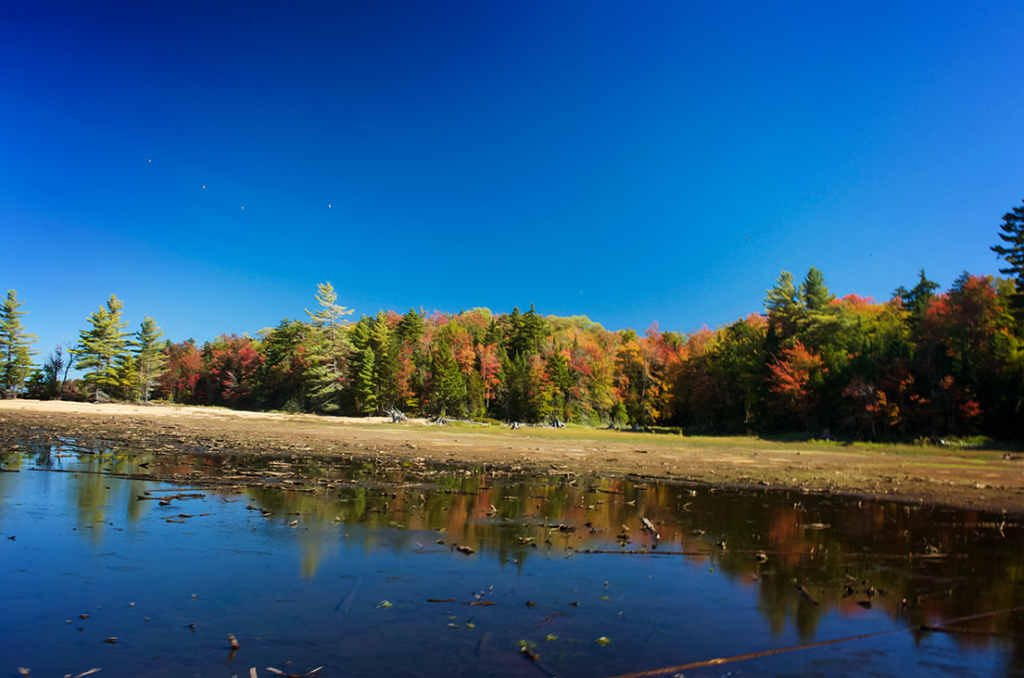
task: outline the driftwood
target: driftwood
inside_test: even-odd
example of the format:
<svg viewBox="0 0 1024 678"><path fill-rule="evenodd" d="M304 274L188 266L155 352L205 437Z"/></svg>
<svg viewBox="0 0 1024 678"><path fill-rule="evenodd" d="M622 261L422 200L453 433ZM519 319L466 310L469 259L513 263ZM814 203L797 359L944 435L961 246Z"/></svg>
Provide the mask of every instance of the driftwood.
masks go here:
<svg viewBox="0 0 1024 678"><path fill-rule="evenodd" d="M641 518L642 527L645 531L649 532L656 542L660 540L660 536L656 530L654 524L650 520L645 517Z"/></svg>
<svg viewBox="0 0 1024 678"><path fill-rule="evenodd" d="M408 422L407 416L402 412L396 408L391 407L384 412L392 418L392 423L403 423Z"/></svg>
<svg viewBox="0 0 1024 678"><path fill-rule="evenodd" d="M820 604L803 585L797 584L796 587L797 590L805 600L811 604L817 606Z"/></svg>
<svg viewBox="0 0 1024 678"><path fill-rule="evenodd" d="M519 422L511 422L510 425L510 430L519 430L522 428L522 424Z"/></svg>

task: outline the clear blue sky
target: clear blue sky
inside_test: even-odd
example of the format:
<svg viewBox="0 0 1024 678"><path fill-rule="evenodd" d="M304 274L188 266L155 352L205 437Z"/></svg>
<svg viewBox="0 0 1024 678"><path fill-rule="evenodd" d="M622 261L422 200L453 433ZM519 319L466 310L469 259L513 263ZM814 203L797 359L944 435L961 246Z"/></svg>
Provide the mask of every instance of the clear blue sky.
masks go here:
<svg viewBox="0 0 1024 678"><path fill-rule="evenodd" d="M607 327L689 331L718 326L757 310L783 268L801 279L810 265L821 268L833 293L887 298L898 285L912 286L921 267L945 289L961 271L994 275L1002 263L992 251L1002 215L1024 199L1024 2L571 2L560 0L309 2L1 2L0 7L0 290L17 289L42 352L75 338L112 292L122 299L133 331L148 313L173 341L255 331L314 307L316 284L329 279L356 316L384 310L536 307L542 314L585 315Z"/></svg>

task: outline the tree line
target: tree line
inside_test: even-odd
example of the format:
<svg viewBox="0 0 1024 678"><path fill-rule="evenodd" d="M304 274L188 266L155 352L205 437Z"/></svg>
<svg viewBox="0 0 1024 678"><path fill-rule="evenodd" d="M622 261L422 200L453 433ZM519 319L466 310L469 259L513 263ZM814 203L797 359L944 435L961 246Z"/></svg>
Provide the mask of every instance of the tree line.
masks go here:
<svg viewBox="0 0 1024 678"><path fill-rule="evenodd" d="M729 433L803 431L872 439L981 434L1003 438L1024 438L1024 276L1020 253L1024 251L1024 206L1006 214L1000 237L1011 246L992 247L1008 261L1014 280L963 273L945 293L921 271L912 288L899 287L886 302L853 295L837 298L829 290L822 272L812 267L799 284L784 270L765 297L765 309L717 329L684 334L660 331L656 322L641 335L630 329L611 332L584 317L541 316L535 309L496 314L486 309L447 313L381 311L352 323L329 282L317 287L317 307L303 320L287 319L252 336L227 334L205 342L163 340L160 328L148 315L135 333L126 333L122 302L113 296L91 316L75 347L54 349L40 367L33 366L16 293L11 289L0 313L4 390L40 398L108 399L218 405L244 409L355 415L400 411L408 414L537 423L570 422L594 426L680 426L692 432ZM87 372L81 380L67 380L70 366Z"/></svg>

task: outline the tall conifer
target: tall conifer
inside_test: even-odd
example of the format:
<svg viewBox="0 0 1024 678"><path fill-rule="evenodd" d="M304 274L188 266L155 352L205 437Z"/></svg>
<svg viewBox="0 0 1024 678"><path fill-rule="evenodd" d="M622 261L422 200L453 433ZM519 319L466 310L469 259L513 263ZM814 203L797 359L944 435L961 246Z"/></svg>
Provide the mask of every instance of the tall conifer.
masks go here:
<svg viewBox="0 0 1024 678"><path fill-rule="evenodd" d="M122 320L123 303L112 294L105 306L101 306L98 311L89 316L90 328L80 332L80 340L75 352L76 357L75 368L92 371L85 376L86 388L92 392L94 399L99 400L109 396L108 392L114 392L118 389L119 381L116 365L118 358L126 354L128 341L123 331L127 326L127 322Z"/></svg>
<svg viewBox="0 0 1024 678"><path fill-rule="evenodd" d="M1001 273L1015 275L1015 282L1016 294L1011 297L1011 303L1019 316L1024 314L1024 206L1017 206L1003 216L1003 223L1000 227L1003 232L997 235L1010 247L1002 245L994 246L990 248L1002 257L1008 264L1007 268L1000 269Z"/></svg>
<svg viewBox="0 0 1024 678"><path fill-rule="evenodd" d="M32 364L31 356L37 352L30 350L30 345L36 341L36 336L25 332L19 317L28 313L17 309L25 303L18 300L16 291L12 289L7 291L7 296L0 310L0 371L0 389L16 397L30 371Z"/></svg>
<svg viewBox="0 0 1024 678"><path fill-rule="evenodd" d="M167 359L163 343L159 341L164 334L153 318L146 316L135 335L134 347L135 347L139 390L139 394L142 400L148 402L151 391L165 370Z"/></svg>

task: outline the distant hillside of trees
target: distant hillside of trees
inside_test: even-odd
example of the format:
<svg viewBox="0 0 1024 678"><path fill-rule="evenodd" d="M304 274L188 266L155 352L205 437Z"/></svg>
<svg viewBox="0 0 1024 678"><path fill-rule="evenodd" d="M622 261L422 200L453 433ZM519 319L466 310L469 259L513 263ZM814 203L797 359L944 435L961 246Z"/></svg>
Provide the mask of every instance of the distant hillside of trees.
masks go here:
<svg viewBox="0 0 1024 678"><path fill-rule="evenodd" d="M785 270L765 298L765 309L720 328L685 334L661 331L655 322L641 335L632 330L610 331L584 317L541 316L535 309L498 314L482 308L455 314L383 311L350 323L329 282L318 287L318 307L305 321L286 319L254 336L223 335L202 343L161 341L162 332L148 316L136 333L127 335L116 296L89 318L89 325L69 355L58 348L28 377L25 392L32 397L149 400L261 410L354 415L400 411L409 414L537 423L557 421L597 426L679 426L693 433L772 433L796 431L876 439L982 434L999 438L1024 438L1024 322L1021 260L1024 207L1004 216L1002 253L1017 280L962 274L945 293L922 272L912 288L900 287L883 303L855 295L835 298L820 271L812 267L798 285ZM17 395L31 365L13 289L3 314L8 359L4 389ZM65 376L71 364L88 371L85 379L69 382Z"/></svg>

